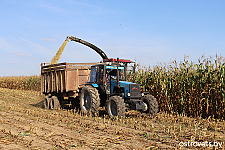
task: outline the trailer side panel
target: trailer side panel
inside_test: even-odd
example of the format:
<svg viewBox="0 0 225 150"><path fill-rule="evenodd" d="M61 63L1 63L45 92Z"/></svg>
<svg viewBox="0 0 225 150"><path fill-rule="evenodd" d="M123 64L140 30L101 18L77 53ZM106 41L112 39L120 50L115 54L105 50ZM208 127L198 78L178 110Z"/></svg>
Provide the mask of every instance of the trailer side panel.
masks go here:
<svg viewBox="0 0 225 150"><path fill-rule="evenodd" d="M45 63L41 64L41 81L42 79L41 86L41 91L43 94L60 93L68 92L73 91L77 91L85 85L89 78L90 70L91 65L98 64L96 63L60 63L51 65L47 65Z"/></svg>

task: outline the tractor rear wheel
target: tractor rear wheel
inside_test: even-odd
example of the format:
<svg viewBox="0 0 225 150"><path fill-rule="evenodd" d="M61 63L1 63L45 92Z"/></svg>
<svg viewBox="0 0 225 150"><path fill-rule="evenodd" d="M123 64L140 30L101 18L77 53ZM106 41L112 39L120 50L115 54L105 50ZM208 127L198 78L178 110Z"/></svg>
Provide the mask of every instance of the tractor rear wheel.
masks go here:
<svg viewBox="0 0 225 150"><path fill-rule="evenodd" d="M44 107L45 109L49 109L50 108L50 104L51 98L48 97L50 96L45 96L44 103Z"/></svg>
<svg viewBox="0 0 225 150"><path fill-rule="evenodd" d="M99 94L97 89L89 85L85 86L82 89L80 97L80 108L83 112L88 114L89 116L90 112L94 115L99 113L100 101Z"/></svg>
<svg viewBox="0 0 225 150"><path fill-rule="evenodd" d="M143 103L144 101L145 106L145 110L141 111L142 113L148 116L153 116L154 118L157 114L158 110L158 102L157 102L155 97L151 95L147 95L143 97L142 98Z"/></svg>
<svg viewBox="0 0 225 150"><path fill-rule="evenodd" d="M125 106L124 99L122 97L118 96L113 96L108 99L110 100L107 100L106 105L106 110L110 118L115 117L113 116L118 116L119 118L121 117L125 117Z"/></svg>
<svg viewBox="0 0 225 150"><path fill-rule="evenodd" d="M51 98L50 105L50 109L55 110L60 108L61 107L60 102L57 96L52 96Z"/></svg>

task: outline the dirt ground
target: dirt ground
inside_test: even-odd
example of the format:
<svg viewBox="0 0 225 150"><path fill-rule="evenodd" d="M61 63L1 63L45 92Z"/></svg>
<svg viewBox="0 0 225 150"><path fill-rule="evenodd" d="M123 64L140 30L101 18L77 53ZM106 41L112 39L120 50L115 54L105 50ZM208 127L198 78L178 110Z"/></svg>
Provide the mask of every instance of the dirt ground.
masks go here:
<svg viewBox="0 0 225 150"><path fill-rule="evenodd" d="M173 115L160 112L155 118L141 116L136 112L132 112L126 113L127 117L123 119L117 118L109 119L102 108L101 115L97 117L82 115L81 112L72 109L56 110L47 110L43 108L43 96L41 96L39 92L15 90L0 88L0 149L13 150L36 149L124 149L212 149L225 148L225 120L217 120L209 118L205 119L199 118L192 118L185 116ZM214 147L206 146L198 146L194 145L194 142L206 142L217 142L222 144ZM184 142L193 142L193 145L183 146Z"/></svg>

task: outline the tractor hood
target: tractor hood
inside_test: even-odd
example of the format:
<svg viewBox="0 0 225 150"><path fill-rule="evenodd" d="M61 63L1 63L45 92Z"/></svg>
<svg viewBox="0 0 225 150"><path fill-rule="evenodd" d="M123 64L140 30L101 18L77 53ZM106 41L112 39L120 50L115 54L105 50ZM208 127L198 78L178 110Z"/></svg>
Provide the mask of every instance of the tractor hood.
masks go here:
<svg viewBox="0 0 225 150"><path fill-rule="evenodd" d="M130 97L131 98L139 98L141 95L140 90L140 86L139 84L125 81L119 81L119 86L124 89L124 96L128 98ZM111 95L113 92L114 87L117 87L117 82L116 80L112 80L111 83Z"/></svg>

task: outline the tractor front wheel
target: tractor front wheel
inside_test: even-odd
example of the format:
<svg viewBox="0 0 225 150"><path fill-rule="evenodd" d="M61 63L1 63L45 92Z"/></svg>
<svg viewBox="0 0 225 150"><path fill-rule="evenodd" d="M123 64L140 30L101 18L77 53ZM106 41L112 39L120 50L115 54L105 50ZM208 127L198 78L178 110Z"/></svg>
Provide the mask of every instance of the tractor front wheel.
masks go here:
<svg viewBox="0 0 225 150"><path fill-rule="evenodd" d="M151 95L147 95L143 97L142 98L143 103L144 101L145 106L145 110L142 111L142 113L148 116L153 116L154 118L157 114L158 110L158 101L157 103L156 98Z"/></svg>
<svg viewBox="0 0 225 150"><path fill-rule="evenodd" d="M125 104L123 99L121 98L123 97L117 96L113 96L108 99L110 100L107 100L106 105L106 110L110 118L115 117L113 116L118 116L119 118L121 117L125 117Z"/></svg>

